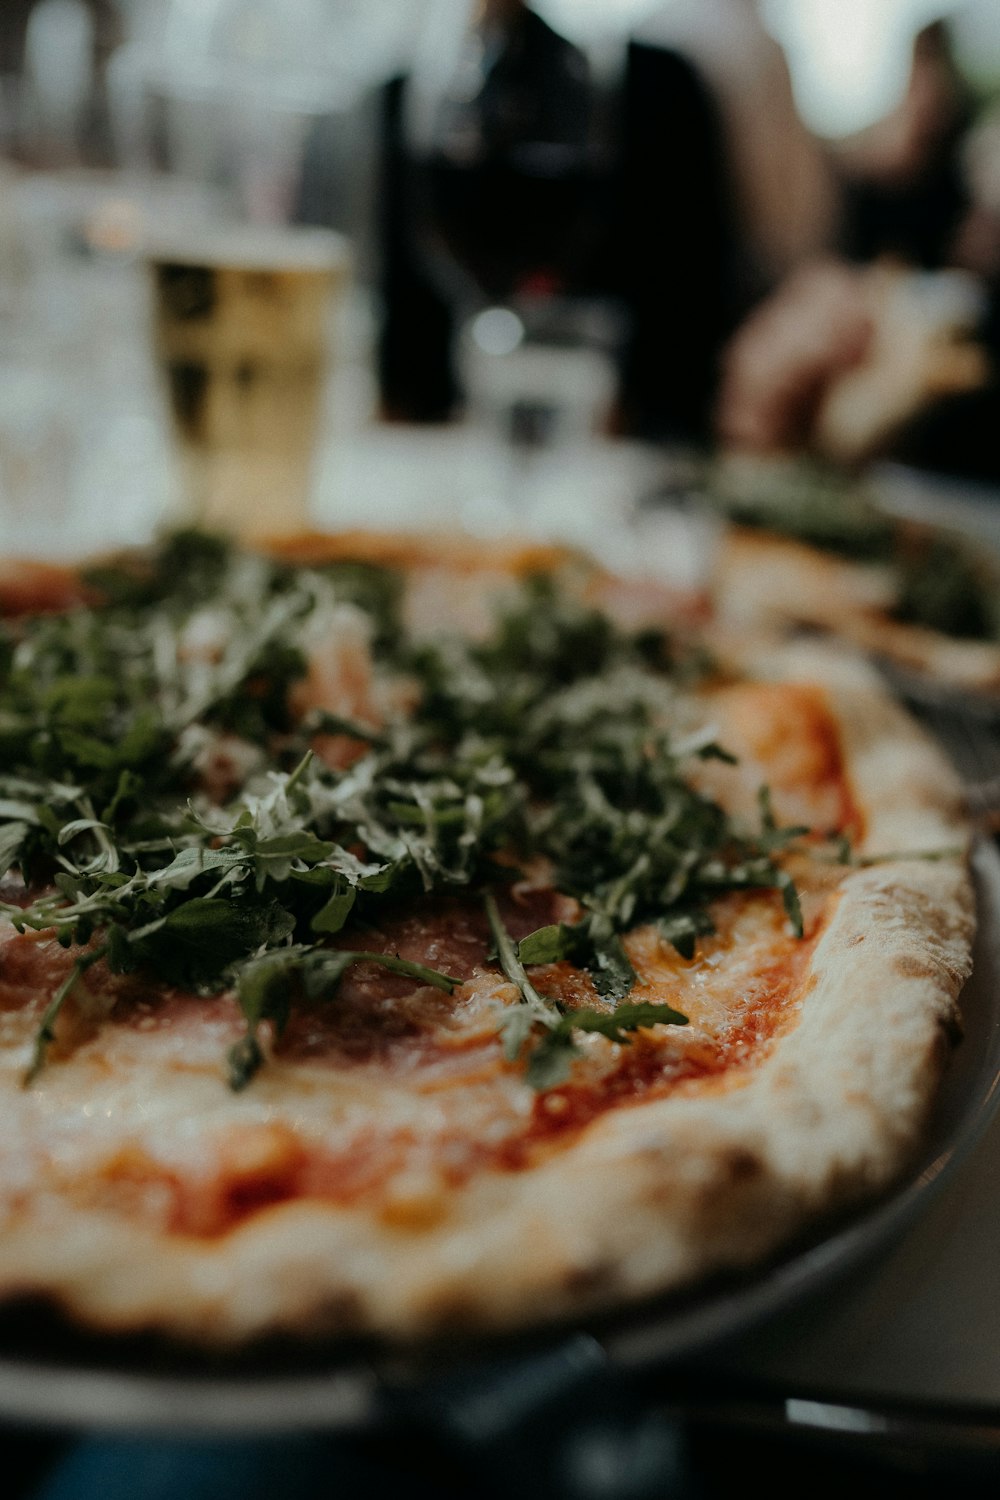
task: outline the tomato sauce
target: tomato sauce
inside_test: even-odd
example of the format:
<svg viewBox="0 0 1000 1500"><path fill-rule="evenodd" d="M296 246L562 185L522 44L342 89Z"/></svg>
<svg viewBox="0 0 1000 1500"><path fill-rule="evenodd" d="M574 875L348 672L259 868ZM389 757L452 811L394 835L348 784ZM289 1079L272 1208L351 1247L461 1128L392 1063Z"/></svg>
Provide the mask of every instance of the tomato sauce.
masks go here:
<svg viewBox="0 0 1000 1500"><path fill-rule="evenodd" d="M510 1080L521 1064L506 1063L492 1031L484 1044L483 1023L464 1029L461 989L453 996L364 962L348 970L333 1002L297 1003L274 1047L279 1058L344 1069L368 1067L392 1080L403 1075L418 1092L433 1067L454 1058L426 1088L439 1088L444 1104L440 1129L424 1140L374 1119L362 1136L353 1131L334 1144L314 1144L280 1124L234 1155L229 1143L207 1142L205 1174L182 1174L133 1150L109 1161L101 1188L120 1209L157 1217L175 1234L208 1238L225 1234L272 1206L293 1201L379 1204L418 1154L453 1189L482 1171L518 1172L565 1146L603 1114L686 1090L723 1087L762 1055L790 1021L809 981L809 965L825 912L825 897L808 919L806 939L779 942L774 961L754 971L752 992L735 993L732 1013L715 1032L644 1031L593 1066L583 1059L568 1081L537 1096L527 1115L510 1109ZM836 830L858 837L864 822L847 777L837 727L823 692L807 685L751 685L731 696L733 723L748 713L750 750L776 766L776 800L785 774L792 789L836 810ZM466 983L490 969L501 983L482 900L465 893L417 900L382 917L376 929L347 929L334 940L339 948L389 953L430 966ZM205 998L149 986L141 977L115 978L97 963L86 979L91 988L110 986L115 996L106 1025L147 1030L226 1023L238 1037L242 1023L232 994ZM73 965L73 956L42 933L8 936L0 965L0 1009L40 1007ZM502 919L515 942L540 926L574 918L574 905L556 892L522 883L500 897ZM601 1005L589 977L561 962L532 973L545 994L569 1007ZM479 1088L496 1091L497 1130L463 1133L461 1106L448 1118L448 1093L466 1086L473 1075ZM782 741L793 746L794 756L782 771ZM727 909L739 910L744 897L724 897ZM665 990L647 997L673 1001Z"/></svg>

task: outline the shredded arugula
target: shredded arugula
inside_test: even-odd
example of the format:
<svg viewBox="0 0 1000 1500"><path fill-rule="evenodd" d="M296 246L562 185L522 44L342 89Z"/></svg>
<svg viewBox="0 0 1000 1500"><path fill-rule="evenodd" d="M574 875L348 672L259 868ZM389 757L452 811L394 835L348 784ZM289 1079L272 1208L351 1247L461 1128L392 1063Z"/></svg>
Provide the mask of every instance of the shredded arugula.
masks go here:
<svg viewBox="0 0 1000 1500"><path fill-rule="evenodd" d="M521 1004L506 1009L501 1022L505 1054L510 1061L516 1061L530 1037L537 1038L529 1054L526 1075L533 1087L540 1090L553 1087L567 1078L571 1062L580 1050L573 1032L599 1033L618 1043L629 1043L631 1031L659 1024L687 1024L687 1017L670 1006L649 1003L619 1004L610 1012L580 1007L568 1011L539 994L525 972L525 964L544 964L574 952L566 937L573 929L553 926L540 929L515 946L502 921L493 894L487 891L485 899L489 923L503 972L520 992Z"/></svg>
<svg viewBox="0 0 1000 1500"><path fill-rule="evenodd" d="M451 992L458 979L364 945L336 946L415 893L462 887L483 892L499 963L520 996L500 1023L508 1059L528 1056L527 1075L540 1088L563 1076L585 1031L625 1041L636 1027L685 1021L672 1007L628 1003L636 975L621 938L639 922L656 921L663 939L688 956L711 927L710 902L722 891L766 886L780 891L792 926L802 932L797 897L781 856L802 829L779 829L763 792L758 827L740 827L686 778L697 759L731 759L710 734L686 728L676 687L693 666L660 632L625 633L547 576L528 580L483 639L411 639L401 622L401 581L393 571L349 562L309 569L242 553L217 538L187 531L89 574L94 606L0 623L0 875L16 868L35 895L28 905L0 904L16 928L51 932L76 955L69 975L53 996L38 1031L29 1080L43 1067L60 1007L99 958L116 975L145 970L197 993L236 992L247 1033L229 1055L230 1083L243 1088L264 1060L260 1027L278 1037L299 998L331 1004L350 965L370 961ZM379 680L406 683L409 708L374 726L331 711L298 712L295 697L314 650L346 624L367 641ZM544 928L515 945L503 926L493 891L518 876L516 862L541 861L584 913L578 922ZM607 1009L564 1012L534 989L526 969L562 958L586 969ZM333 769L309 749L317 734L344 736L355 752L346 769ZM205 767L222 748L228 778L220 788Z"/></svg>

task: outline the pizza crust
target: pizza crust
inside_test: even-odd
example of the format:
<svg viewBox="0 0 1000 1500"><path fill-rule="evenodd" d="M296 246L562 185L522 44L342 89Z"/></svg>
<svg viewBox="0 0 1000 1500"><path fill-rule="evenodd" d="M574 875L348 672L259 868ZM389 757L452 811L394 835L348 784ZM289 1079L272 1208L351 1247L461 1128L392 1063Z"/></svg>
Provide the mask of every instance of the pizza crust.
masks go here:
<svg viewBox="0 0 1000 1500"><path fill-rule="evenodd" d="M757 1266L819 1217L865 1200L899 1175L919 1141L956 1024L958 994L969 970L974 914L959 786L940 756L861 664L824 647L779 648L759 657L756 670L779 681L822 683L834 711L853 795L864 821L861 855L903 854L852 872L842 880L791 1017L751 1066L726 1072L708 1086L605 1112L528 1171L483 1171L452 1191L431 1177L403 1184L395 1214L313 1200L274 1203L212 1240L168 1234L27 1182L0 1235L0 1289L7 1298L42 1293L78 1320L105 1331L154 1329L201 1345L232 1345L275 1331L311 1338L365 1332L402 1340L457 1331L512 1329L625 1305L648 1295L691 1287L715 1271ZM224 1109L238 1130L295 1119L292 1063L275 1063L238 1100L226 1095L210 1069L188 1080L190 1120L217 1120ZM17 1118L18 1069L11 1065L0 1077L0 1094ZM212 1149L208 1132L194 1124L192 1150ZM49 1080L55 1108L60 1083Z"/></svg>
<svg viewBox="0 0 1000 1500"><path fill-rule="evenodd" d="M994 641L956 638L925 627L892 619L897 589L890 567L845 559L786 537L729 526L720 545L709 584L716 611L712 630L724 650L738 645L748 632L781 636L804 626L827 632L856 649L926 675L932 681L967 690L994 693L1000 691L1000 644Z"/></svg>
<svg viewBox="0 0 1000 1500"><path fill-rule="evenodd" d="M844 1207L884 1187L900 1169L917 1139L941 1068L966 963L971 914L961 873L910 863L853 876L816 955L814 983L795 1026L747 1081L712 1098L673 1098L600 1117L575 1144L533 1172L482 1177L465 1188L431 1226L375 1223L365 1211L298 1202L267 1209L214 1244L168 1239L94 1213L46 1224L46 1214L6 1228L0 1255L0 1279L8 1292L44 1290L79 1318L107 1330L158 1328L197 1342L234 1343L276 1329L311 1336L366 1331L401 1337L480 1328L504 1329L619 1305L647 1294L677 1289L714 1271L755 1264L818 1214Z"/></svg>

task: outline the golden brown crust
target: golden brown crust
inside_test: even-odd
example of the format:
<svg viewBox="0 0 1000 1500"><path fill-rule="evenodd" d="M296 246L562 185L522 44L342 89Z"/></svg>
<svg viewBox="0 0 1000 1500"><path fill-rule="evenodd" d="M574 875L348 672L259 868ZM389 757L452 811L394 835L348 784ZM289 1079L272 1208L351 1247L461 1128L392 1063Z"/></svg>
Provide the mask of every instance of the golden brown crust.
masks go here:
<svg viewBox="0 0 1000 1500"><path fill-rule="evenodd" d="M889 568L837 557L798 541L768 533L732 527L725 532L715 563L711 587L716 606L720 639L749 629L777 632L804 625L827 631L865 653L874 653L944 684L988 692L1000 691L1000 646L996 642L954 638L919 625L896 621L890 615L896 601L896 586Z"/></svg>
<svg viewBox="0 0 1000 1500"><path fill-rule="evenodd" d="M862 564L827 554L798 541L769 533L730 526L724 531L713 566L712 591L721 619L739 624L813 624L835 629L859 612L883 613L894 603L894 583L886 567Z"/></svg>
<svg viewBox="0 0 1000 1500"><path fill-rule="evenodd" d="M0 616L17 615L27 610L40 611L65 609L79 602L83 596L77 571L67 566L22 560L12 560L0 556Z"/></svg>
<svg viewBox="0 0 1000 1500"><path fill-rule="evenodd" d="M361 1330L405 1338L458 1329L507 1328L621 1304L652 1293L685 1287L714 1271L758 1264L817 1217L878 1192L900 1171L919 1139L941 1068L970 958L973 910L958 786L939 756L863 667L828 649L784 647L755 664L764 677L822 685L838 727L852 793L863 817L862 855L894 857L845 874L830 901L829 916L787 1023L753 1063L712 1085L605 1112L527 1171L476 1173L458 1187L412 1182L394 1214L374 1213L370 1203L336 1204L306 1199L264 1208L214 1240L165 1233L34 1181L8 1190L0 1243L0 1287L7 1296L41 1291L81 1320L103 1329L155 1328L198 1342L231 1344L276 1329L309 1337ZM296 1117L295 1067L291 1062L265 1071L246 1096L228 1097L213 1069L194 1070L185 1086L193 1152L202 1159L221 1129L242 1131ZM28 1119L15 1055L0 1074L0 1090L10 1131ZM59 1108L59 1074L42 1080L54 1110ZM111 1093L107 1111L129 1106ZM307 1069L307 1089L323 1087Z"/></svg>
<svg viewBox="0 0 1000 1500"><path fill-rule="evenodd" d="M861 650L873 653L906 669L925 675L930 682L975 692L1000 693L1000 645L994 642L949 637L926 627L860 613L845 622L842 634Z"/></svg>
<svg viewBox="0 0 1000 1500"><path fill-rule="evenodd" d="M257 543L262 551L293 563L312 565L347 559L361 560L390 567L408 568L427 566L462 572L488 570L519 575L558 567L573 555L567 548L551 544L500 539L491 541L487 552L480 540L454 533L442 534L423 532L382 533L353 530L335 533L304 532L270 538Z"/></svg>

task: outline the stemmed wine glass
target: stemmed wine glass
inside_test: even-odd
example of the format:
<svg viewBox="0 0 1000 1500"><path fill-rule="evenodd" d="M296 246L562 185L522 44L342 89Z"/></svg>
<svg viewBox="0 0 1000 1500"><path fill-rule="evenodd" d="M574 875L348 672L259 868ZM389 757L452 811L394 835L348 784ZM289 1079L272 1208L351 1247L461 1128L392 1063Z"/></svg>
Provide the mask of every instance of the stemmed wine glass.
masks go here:
<svg viewBox="0 0 1000 1500"><path fill-rule="evenodd" d="M558 416L561 378L552 353L590 342L595 316L592 301L582 298L598 230L596 209L600 176L594 133L594 92L585 55L549 27L523 0L437 0L429 8L410 72L395 103L397 140L389 154L389 210L383 217L388 272L383 279L389 406L402 416L446 416L459 393L474 416L497 406L515 443L545 440ZM404 331L393 345L393 327Z"/></svg>

